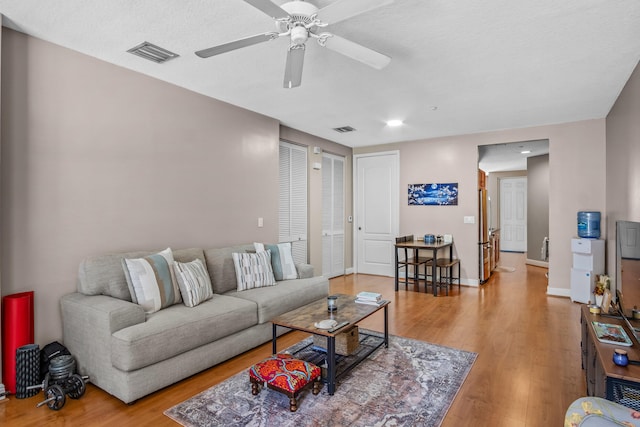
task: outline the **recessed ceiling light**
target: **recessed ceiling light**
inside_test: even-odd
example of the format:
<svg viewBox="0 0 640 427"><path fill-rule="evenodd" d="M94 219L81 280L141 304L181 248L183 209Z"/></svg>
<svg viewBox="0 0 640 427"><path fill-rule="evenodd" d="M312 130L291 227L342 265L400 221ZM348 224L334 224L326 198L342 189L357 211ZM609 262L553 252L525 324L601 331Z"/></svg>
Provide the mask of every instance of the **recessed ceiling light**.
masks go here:
<svg viewBox="0 0 640 427"><path fill-rule="evenodd" d="M398 119L392 119L394 120L389 120L386 122L387 126L393 127L397 127L402 125L403 123L403 121Z"/></svg>
<svg viewBox="0 0 640 427"><path fill-rule="evenodd" d="M520 152L522 153L520 154L528 154L532 152L529 150L525 150Z"/></svg>

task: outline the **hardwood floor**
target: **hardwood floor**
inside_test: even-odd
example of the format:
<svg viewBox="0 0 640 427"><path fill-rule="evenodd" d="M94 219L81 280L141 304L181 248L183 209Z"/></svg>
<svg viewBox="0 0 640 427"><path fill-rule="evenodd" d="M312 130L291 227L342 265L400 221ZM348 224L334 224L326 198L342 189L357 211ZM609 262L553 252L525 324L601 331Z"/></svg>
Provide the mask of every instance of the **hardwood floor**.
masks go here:
<svg viewBox="0 0 640 427"><path fill-rule="evenodd" d="M550 297L546 295L545 269L525 265L522 254L501 253L501 266L515 267L515 272L496 272L481 288L463 287L459 293L455 287L450 296L436 297L414 289L393 291L393 278L363 275L353 275L331 279L331 291L354 294L362 290L377 291L392 301L389 310L389 333L479 353L476 362L443 422L443 427L460 426L562 426L566 408L575 399L586 394L580 355L580 305L572 303L568 298ZM164 410L224 380L270 354L270 342L233 359L144 398L131 405L127 405L89 384L85 396L78 400L68 399L66 404L58 413L45 407L35 408L36 404L44 398L42 393L27 399L11 398L0 405L0 425L33 426L50 425L173 426L178 425L162 414ZM292 344L307 336L301 333L289 333L279 339L279 349ZM381 312L364 321L360 326L381 330Z"/></svg>

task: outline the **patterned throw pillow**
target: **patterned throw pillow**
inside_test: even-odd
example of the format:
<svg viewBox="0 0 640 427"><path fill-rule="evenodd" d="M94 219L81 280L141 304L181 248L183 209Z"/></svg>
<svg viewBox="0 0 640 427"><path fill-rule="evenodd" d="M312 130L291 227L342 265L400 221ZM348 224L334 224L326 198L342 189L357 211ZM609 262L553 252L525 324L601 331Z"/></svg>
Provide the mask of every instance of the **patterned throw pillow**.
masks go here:
<svg viewBox="0 0 640 427"><path fill-rule="evenodd" d="M200 259L194 259L196 260L186 263L175 261L174 266L176 277L180 290L184 304L189 307L194 307L201 303L213 297L211 282L207 270Z"/></svg>
<svg viewBox="0 0 640 427"><path fill-rule="evenodd" d="M296 279L298 276L296 267L293 259L292 252L291 243L267 244L253 243L257 253L267 250L271 250L271 264L275 280L278 281Z"/></svg>
<svg viewBox="0 0 640 427"><path fill-rule="evenodd" d="M267 250L259 253L232 253L237 281L237 290L240 291L267 286L272 286L276 284L273 273L270 260L271 256L271 252Z"/></svg>
<svg viewBox="0 0 640 427"><path fill-rule="evenodd" d="M150 314L182 301L179 289L174 276L173 269L173 265L174 261L171 249L167 248L159 253L136 259L124 259L122 263L126 278L129 285L133 301L142 306L146 313Z"/></svg>

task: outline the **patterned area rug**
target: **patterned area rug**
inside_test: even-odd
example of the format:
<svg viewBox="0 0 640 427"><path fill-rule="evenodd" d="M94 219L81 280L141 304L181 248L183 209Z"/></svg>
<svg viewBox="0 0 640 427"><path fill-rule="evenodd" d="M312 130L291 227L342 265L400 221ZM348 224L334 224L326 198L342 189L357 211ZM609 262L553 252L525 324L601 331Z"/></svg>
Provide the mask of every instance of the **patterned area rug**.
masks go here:
<svg viewBox="0 0 640 427"><path fill-rule="evenodd" d="M256 396L252 395L247 371L242 372L178 405L165 411L165 415L185 426L347 426L439 426L476 359L477 354L405 338L389 336L389 349L382 347L339 380L335 394L329 397L325 385L319 395L314 396L309 388L302 391L298 400L298 409L296 413L289 412L289 399L282 394L265 388ZM291 354L309 342L310 338L287 349Z"/></svg>

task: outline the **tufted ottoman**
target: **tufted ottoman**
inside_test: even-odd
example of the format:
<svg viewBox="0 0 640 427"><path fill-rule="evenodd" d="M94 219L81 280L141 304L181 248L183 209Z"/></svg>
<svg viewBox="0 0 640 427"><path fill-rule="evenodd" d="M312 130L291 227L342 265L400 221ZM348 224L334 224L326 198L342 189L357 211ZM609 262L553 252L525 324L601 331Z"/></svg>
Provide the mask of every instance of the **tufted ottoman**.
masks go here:
<svg viewBox="0 0 640 427"><path fill-rule="evenodd" d="M295 412L297 409L297 397L300 391L306 386L313 383L313 394L316 395L320 392L320 376L321 372L320 368L313 364L294 358L288 354L277 354L262 361L252 366L249 370L249 375L252 388L252 394L257 395L260 391L260 386L266 382L268 388L275 390L286 395L290 398L290 411Z"/></svg>

